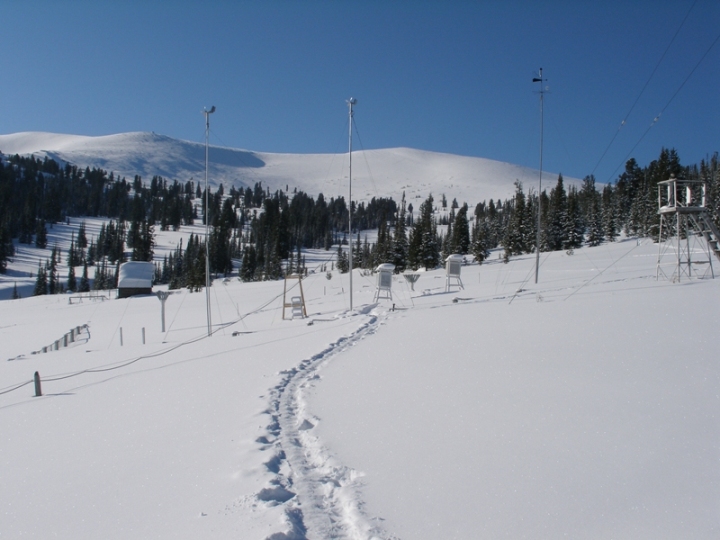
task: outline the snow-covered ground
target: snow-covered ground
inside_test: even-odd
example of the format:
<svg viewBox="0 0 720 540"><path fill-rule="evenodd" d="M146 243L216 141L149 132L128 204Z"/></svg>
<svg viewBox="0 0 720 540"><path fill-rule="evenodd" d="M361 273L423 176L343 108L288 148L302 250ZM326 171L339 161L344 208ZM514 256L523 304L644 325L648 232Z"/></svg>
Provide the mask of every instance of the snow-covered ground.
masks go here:
<svg viewBox="0 0 720 540"><path fill-rule="evenodd" d="M678 282L655 281L657 245L632 239L603 246L541 255L540 284L534 285L534 256L462 267L463 290L445 291L444 271L421 272L413 293L401 275L393 279L393 300L374 301L374 277L353 276L354 310L349 310L348 276L317 271L302 282L309 318L282 320L283 282L244 283L216 281L211 290L213 335L208 338L204 293L175 292L166 302L166 333L161 333L160 303L156 297L72 301L65 295L3 301L0 317L0 538L226 538L263 539L612 538L717 538L720 531L720 366L717 361L720 281L708 279ZM44 354L31 354L87 323L74 345ZM332 252L308 253L309 267L319 269ZM34 397L33 372L41 374L43 397Z"/></svg>
<svg viewBox="0 0 720 540"><path fill-rule="evenodd" d="M47 225L47 246L39 249L32 244L20 244L15 240L15 253L8 265L7 272L0 276L0 300L11 299L15 286L21 297L26 298L33 294L39 264L43 265L50 259L53 248L57 246L61 256L58 271L59 278L66 285L68 274L67 257L73 235L76 239L81 224L85 223L86 234L88 243L98 238L102 225L107 225L110 220L106 218L73 217L64 222ZM179 231L162 231L159 226L155 226L154 239L156 244L154 248L154 261L162 263L164 257L175 251L182 240L183 251L186 246L190 235L194 234L204 238L205 228L201 223L191 226L182 226ZM74 270L78 279L82 276L83 266L76 266ZM88 276L92 281L95 271L95 267L89 267Z"/></svg>
<svg viewBox="0 0 720 540"><path fill-rule="evenodd" d="M368 201L374 197L391 197L399 202L404 191L408 200L415 208L432 193L438 203L444 192L451 202L456 197L459 204L467 203L473 208L479 202L513 197L514 183L518 179L528 188L537 184L539 172L533 169L490 159L462 156L405 148L371 150L354 150L353 155L353 201ZM204 181L205 163L205 144L175 139L154 133L136 132L94 137L48 133L28 132L0 135L0 151L8 155L22 154L68 162L81 167L99 168L130 180L140 174L147 184L155 174L184 183L193 179L195 183ZM326 198L348 195L348 154L286 154L259 152L215 146L211 146L209 153L209 183L214 186L253 187L257 181L272 191L298 189L315 197L322 192ZM554 186L557 180L557 172L544 172L544 184ZM578 179L565 178L566 184L580 184Z"/></svg>

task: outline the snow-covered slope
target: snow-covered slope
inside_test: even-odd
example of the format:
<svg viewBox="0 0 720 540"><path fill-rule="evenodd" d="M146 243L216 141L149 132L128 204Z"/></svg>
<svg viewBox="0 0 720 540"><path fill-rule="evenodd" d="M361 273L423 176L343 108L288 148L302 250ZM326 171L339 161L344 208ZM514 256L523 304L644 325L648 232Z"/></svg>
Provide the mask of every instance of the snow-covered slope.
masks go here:
<svg viewBox="0 0 720 540"><path fill-rule="evenodd" d="M367 200L373 197L392 197L399 200L403 191L410 202L417 198L424 199L431 193L438 199L444 193L448 198L474 205L484 200L512 197L516 178L528 187L537 185L539 173L533 169L483 158L459 156L405 148L353 151L353 199ZM180 140L153 133L137 132L95 137L27 132L0 136L0 151L6 154L31 154L41 157L47 156L83 167L95 167L110 171L130 179L139 173L147 183L154 174L171 180L204 182L205 160L205 144ZM251 187L258 181L272 190L297 188L315 196L322 192L326 197L347 196L348 154L276 154L210 146L209 183ZM544 185L553 186L557 179L557 173L544 173ZM567 178L568 183L578 183L576 179Z"/></svg>
<svg viewBox="0 0 720 540"><path fill-rule="evenodd" d="M282 320L283 282L240 283L216 281L211 290L214 336L206 337L205 295L177 290L166 302L166 331L161 333L160 304L154 296L68 302L67 294L4 301L0 323L0 538L110 538L297 540L418 540L486 538L580 539L617 538L647 539L668 538L716 539L720 530L720 416L720 366L716 357L720 280L655 281L658 245L633 240L542 255L539 284L533 284L535 256L515 257L505 264L494 254L487 263L462 267L463 289L445 293L444 271L421 272L413 293L401 275L393 278L393 300L373 301L374 278L354 273L354 311L348 311L348 276L320 270L330 252L308 252L308 265L316 270L303 283L309 319ZM83 331L68 348L43 354L31 354L79 325ZM33 372L41 374L43 397L34 397Z"/></svg>

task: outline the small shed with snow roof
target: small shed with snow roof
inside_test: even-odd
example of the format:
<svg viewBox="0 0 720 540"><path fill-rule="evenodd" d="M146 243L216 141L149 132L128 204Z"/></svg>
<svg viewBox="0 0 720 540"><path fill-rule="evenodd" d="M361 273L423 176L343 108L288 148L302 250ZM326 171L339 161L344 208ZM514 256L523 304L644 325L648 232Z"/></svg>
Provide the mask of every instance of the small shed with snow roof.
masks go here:
<svg viewBox="0 0 720 540"><path fill-rule="evenodd" d="M118 298L124 298L136 295L152 294L152 286L154 275L154 266L153 262L134 261L124 263L120 266L118 278Z"/></svg>

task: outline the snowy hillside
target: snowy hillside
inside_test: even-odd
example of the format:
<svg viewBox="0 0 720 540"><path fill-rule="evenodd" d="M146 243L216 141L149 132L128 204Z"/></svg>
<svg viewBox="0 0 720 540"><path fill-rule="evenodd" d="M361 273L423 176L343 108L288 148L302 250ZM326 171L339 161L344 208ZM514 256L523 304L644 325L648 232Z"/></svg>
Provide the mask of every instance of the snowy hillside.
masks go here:
<svg viewBox="0 0 720 540"><path fill-rule="evenodd" d="M211 291L214 335L206 337L205 296L177 290L166 302L166 332L160 331L160 302L154 297L72 301L65 294L5 301L0 316L0 536L9 538L112 539L144 538L175 539L321 540L519 538L547 539L668 538L716 539L720 531L720 415L720 365L717 361L720 280L703 279L676 283L654 280L658 246L634 239L590 248L542 254L539 285L534 285L534 255L518 257L503 265L495 253L487 263L462 267L463 290L445 291L444 271L421 272L414 293L401 275L393 278L393 300L374 301L374 278L354 273L354 311L349 311L348 276L320 271L331 253L308 252L308 266L316 270L303 283L309 318L282 320L283 282L215 282ZM32 355L78 326L82 331L67 349ZM43 397L34 397L34 372L41 374Z"/></svg>
<svg viewBox="0 0 720 540"><path fill-rule="evenodd" d="M398 201L404 191L409 202L426 198L431 193L438 199L444 192L451 201L455 197L460 204L467 202L471 207L484 200L512 197L515 179L521 180L526 188L537 185L539 174L537 170L488 159L459 156L405 148L353 151L353 199L368 200L374 197L392 197ZM154 174L171 180L204 182L205 168L205 149L202 143L179 140L153 133L127 133L96 137L30 132L0 135L0 151L6 154L31 154L41 157L46 156L82 167L97 167L132 179L137 173L148 183ZM210 146L209 183L251 187L258 181L272 190L297 188L313 196L323 193L326 197L347 196L348 154L274 154ZM551 188L557 180L557 172L546 172L543 183ZM565 183L578 183L575 179L568 178Z"/></svg>

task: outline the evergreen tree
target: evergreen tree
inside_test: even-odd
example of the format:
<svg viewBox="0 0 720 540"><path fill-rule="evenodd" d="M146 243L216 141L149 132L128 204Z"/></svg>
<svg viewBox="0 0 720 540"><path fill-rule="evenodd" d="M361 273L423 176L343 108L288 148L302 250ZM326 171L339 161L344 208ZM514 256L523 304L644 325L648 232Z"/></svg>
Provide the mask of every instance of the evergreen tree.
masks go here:
<svg viewBox="0 0 720 540"><path fill-rule="evenodd" d="M524 210L524 216L522 220L523 226L523 237L524 251L528 253L535 252L537 241L537 232L538 220L537 216L538 204L538 196L531 193L529 193L526 199ZM542 223L547 223L547 210L549 207L549 198L544 190L540 195L542 202Z"/></svg>
<svg viewBox="0 0 720 540"><path fill-rule="evenodd" d="M422 266L429 270L437 267L440 260L440 254L438 242L436 226L433 219L433 198L431 194L426 201L421 204L419 220L414 224L410 237L409 256L409 261L411 266L416 269Z"/></svg>
<svg viewBox="0 0 720 540"><path fill-rule="evenodd" d="M283 278L281 259L279 255L279 250L278 241L276 240L275 246L269 250L269 253L265 260L264 275L264 279L269 280L277 280Z"/></svg>
<svg viewBox="0 0 720 540"><path fill-rule="evenodd" d="M573 186L571 186L568 193L567 218L565 237L565 241L561 249L570 251L581 247L584 239L584 230L583 221L580 209L580 203L577 189Z"/></svg>
<svg viewBox="0 0 720 540"><path fill-rule="evenodd" d="M393 241L387 227L387 222L383 214L383 216L379 223L377 244L376 242L375 256L371 262L371 267L374 266L385 263L392 263L394 259Z"/></svg>
<svg viewBox="0 0 720 540"><path fill-rule="evenodd" d="M393 245L392 262L395 266L395 272L400 273L406 270L408 255L408 242L406 230L406 219L405 196L403 191L400 211L396 220L393 241Z"/></svg>
<svg viewBox="0 0 720 540"><path fill-rule="evenodd" d="M86 224L84 220L80 226L78 232L77 241L77 245L79 249L85 249L88 245L86 233Z"/></svg>
<svg viewBox="0 0 720 540"><path fill-rule="evenodd" d="M564 188L562 175L559 175L556 186L551 190L547 210L547 219L546 226L544 230L546 240L546 244L545 248L550 251L554 251L562 249L567 242L568 226L568 205L567 196Z"/></svg>
<svg viewBox="0 0 720 540"><path fill-rule="evenodd" d="M106 260L102 259L95 268L93 283L93 290L104 290L108 288L108 283L107 267Z"/></svg>
<svg viewBox="0 0 720 540"><path fill-rule="evenodd" d="M57 246L54 246L52 251L50 260L46 266L47 281L49 294L57 294L60 292L60 288L58 272L58 250Z"/></svg>
<svg viewBox="0 0 720 540"><path fill-rule="evenodd" d="M14 247L9 227L4 222L0 227L0 274L6 274L7 265L14 253Z"/></svg>
<svg viewBox="0 0 720 540"><path fill-rule="evenodd" d="M474 257L476 262L480 264L485 260L486 260L490 253L488 246L489 226L488 222L485 220L477 221L473 229L472 241L471 244L470 251Z"/></svg>
<svg viewBox="0 0 720 540"><path fill-rule="evenodd" d="M18 291L17 287L17 283L15 281L13 288L11 299L16 300L14 299L19 299L22 297L21 296Z"/></svg>
<svg viewBox="0 0 720 540"><path fill-rule="evenodd" d="M88 275L88 264L84 262L83 267L83 271L78 290L80 292L86 292L90 291L90 285Z"/></svg>
<svg viewBox="0 0 720 540"><path fill-rule="evenodd" d="M603 231L602 216L600 204L600 196L595 191L596 195L589 201L589 206L587 219L588 223L587 244L592 247L600 245L604 239Z"/></svg>
<svg viewBox="0 0 720 540"><path fill-rule="evenodd" d="M35 296L42 295L46 295L48 291L47 273L44 267L38 262L38 269L33 294Z"/></svg>
<svg viewBox="0 0 720 540"><path fill-rule="evenodd" d="M47 245L47 234L46 225L44 220L39 220L37 223L35 246L39 248L45 248Z"/></svg>
<svg viewBox="0 0 720 540"><path fill-rule="evenodd" d="M453 222L452 238L450 240L450 254L467 254L470 246L470 239L469 224L467 216L468 207L465 203L459 210Z"/></svg>
<svg viewBox="0 0 720 540"><path fill-rule="evenodd" d="M408 264L414 271L421 267L420 246L422 238L422 234L420 228L414 225L410 230L408 245Z"/></svg>
<svg viewBox="0 0 720 540"><path fill-rule="evenodd" d="M245 282L249 282L254 280L257 267L256 251L253 245L244 247L242 263L240 270L240 279Z"/></svg>
<svg viewBox="0 0 720 540"><path fill-rule="evenodd" d="M612 186L609 184L603 188L602 199L602 208L601 212L603 225L604 235L608 242L614 242L618 235L618 211L615 199L615 194Z"/></svg>
<svg viewBox="0 0 720 540"><path fill-rule="evenodd" d="M336 267L340 273L347 273L349 270L349 262L347 253L343 249L341 244L338 245Z"/></svg>
<svg viewBox="0 0 720 540"><path fill-rule="evenodd" d="M75 244L74 233L72 233L71 238L71 244L69 249L66 261L69 267L80 265L80 263L76 259L76 251Z"/></svg>
<svg viewBox="0 0 720 540"><path fill-rule="evenodd" d="M358 231L356 238L356 242L352 247L353 265L352 263L353 268L362 268L362 251L360 238L360 234Z"/></svg>
<svg viewBox="0 0 720 540"><path fill-rule="evenodd" d="M526 218L526 207L525 195L522 189L522 184L518 181L515 182L516 190L515 195L513 200L512 215L508 224L506 230L502 243L507 256L518 255L523 253L527 250L525 242L526 238L526 225L524 221Z"/></svg>
<svg viewBox="0 0 720 540"><path fill-rule="evenodd" d="M131 249L133 249L131 259L133 261L143 261L152 262L154 253L154 226L147 219L140 222L133 222L128 236L133 238Z"/></svg>
<svg viewBox="0 0 720 540"><path fill-rule="evenodd" d="M451 239L453 230L452 225L452 221L448 221L447 231L445 235L440 235L440 238L438 240L441 247L441 259L444 260L453 253L451 245Z"/></svg>
<svg viewBox="0 0 720 540"><path fill-rule="evenodd" d="M77 281L76 279L74 267L70 265L68 271L67 290L72 291L76 291L77 289Z"/></svg>

